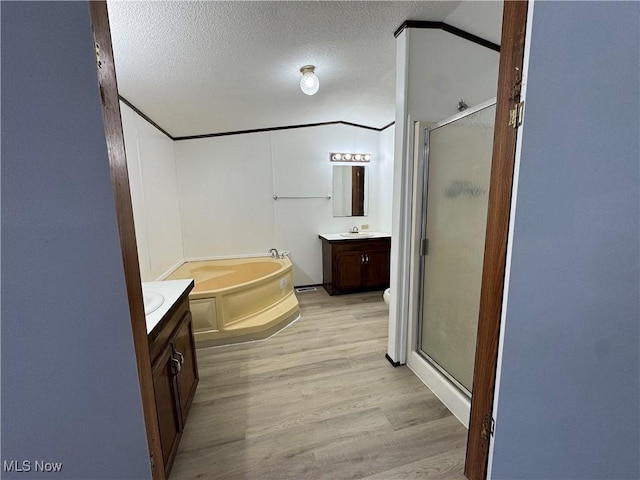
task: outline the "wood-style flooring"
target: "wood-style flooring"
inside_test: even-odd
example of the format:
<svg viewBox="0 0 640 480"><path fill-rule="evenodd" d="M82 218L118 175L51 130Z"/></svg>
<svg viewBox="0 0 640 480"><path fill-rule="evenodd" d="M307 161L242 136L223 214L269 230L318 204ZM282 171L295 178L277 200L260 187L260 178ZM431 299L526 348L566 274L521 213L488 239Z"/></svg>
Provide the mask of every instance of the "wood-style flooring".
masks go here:
<svg viewBox="0 0 640 480"><path fill-rule="evenodd" d="M268 340L240 345L197 350L200 380L170 480L205 479L382 479L462 479L467 431L407 367L393 368L386 359L388 311L380 291L331 297L319 286L318 291L298 294L301 310L299 320Z"/></svg>

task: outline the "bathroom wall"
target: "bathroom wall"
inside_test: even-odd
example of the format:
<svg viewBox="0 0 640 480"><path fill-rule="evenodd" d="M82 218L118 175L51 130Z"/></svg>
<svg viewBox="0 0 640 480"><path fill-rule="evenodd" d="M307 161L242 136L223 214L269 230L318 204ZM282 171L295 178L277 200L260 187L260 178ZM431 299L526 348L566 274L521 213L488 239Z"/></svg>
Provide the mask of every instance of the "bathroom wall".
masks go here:
<svg viewBox="0 0 640 480"><path fill-rule="evenodd" d="M512 234L510 271L506 286L506 311L502 327L501 352L498 373L496 421L492 463L492 479L640 479L640 359L640 249L640 174L638 133L640 129L640 78L639 36L640 6L639 2L535 2L527 29L531 34L524 123L520 130L521 150Z"/></svg>
<svg viewBox="0 0 640 480"><path fill-rule="evenodd" d="M344 231L355 225L368 224L371 230L389 231L389 218L381 221L380 204L390 203L389 187L380 194L380 132L343 125L323 126L180 141L174 143L177 170L184 250L185 258L264 254L272 247L290 251L294 269L294 282L297 286L322 283L321 262L321 244L317 234ZM353 151L372 153L372 159L368 168L369 180L369 216L333 218L332 201L323 197L332 193L332 166L328 158L331 151ZM273 199L273 195L284 196L320 196L316 199ZM388 172L389 160L387 153L383 164Z"/></svg>
<svg viewBox="0 0 640 480"><path fill-rule="evenodd" d="M150 480L151 476L123 267L96 70L96 57L86 2L1 2L2 116L2 211L1 356L2 449L3 479L38 478ZM63 463L60 473L35 473L35 460ZM30 461L31 473L4 467L14 461L24 469L23 461Z"/></svg>
<svg viewBox="0 0 640 480"><path fill-rule="evenodd" d="M185 258L197 258L238 254L265 253L275 245L275 227L273 205L272 167L270 157L270 135L266 133L256 133L246 135L181 141L175 142L177 176Z"/></svg>
<svg viewBox="0 0 640 480"><path fill-rule="evenodd" d="M391 126L380 132L379 137L378 181L378 198L373 200L378 202L378 214L379 230L391 234L392 216L393 182L394 156L394 145L395 127Z"/></svg>
<svg viewBox="0 0 640 480"><path fill-rule="evenodd" d="M457 104L462 97L470 107L495 97L497 89L497 80L499 53L444 31L429 29L410 28L405 31L408 36L407 64L408 68L407 85L407 113L413 121L438 122L458 113Z"/></svg>
<svg viewBox="0 0 640 480"><path fill-rule="evenodd" d="M153 281L183 261L182 238L174 154L174 142L127 106L120 102L135 224L141 277L143 281Z"/></svg>

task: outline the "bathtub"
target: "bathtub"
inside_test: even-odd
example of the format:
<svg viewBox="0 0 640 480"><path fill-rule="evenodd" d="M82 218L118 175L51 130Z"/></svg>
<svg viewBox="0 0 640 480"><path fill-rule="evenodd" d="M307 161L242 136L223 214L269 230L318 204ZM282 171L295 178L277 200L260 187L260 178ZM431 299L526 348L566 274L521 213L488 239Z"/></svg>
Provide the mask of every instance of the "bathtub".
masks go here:
<svg viewBox="0 0 640 480"><path fill-rule="evenodd" d="M229 259L186 262L168 276L167 280L194 278L195 285L189 296L196 344L201 347L230 344L267 338L298 318L299 306L293 289L292 276L292 264L288 258L278 259L266 257Z"/></svg>

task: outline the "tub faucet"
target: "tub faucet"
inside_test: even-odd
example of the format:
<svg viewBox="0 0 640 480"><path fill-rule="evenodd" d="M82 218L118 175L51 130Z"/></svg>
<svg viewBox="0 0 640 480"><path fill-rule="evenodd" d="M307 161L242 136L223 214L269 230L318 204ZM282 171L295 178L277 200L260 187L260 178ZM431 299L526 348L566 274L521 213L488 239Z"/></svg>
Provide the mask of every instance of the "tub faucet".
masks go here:
<svg viewBox="0 0 640 480"><path fill-rule="evenodd" d="M272 258L278 258L279 256L279 254L276 248L271 248L269 252Z"/></svg>

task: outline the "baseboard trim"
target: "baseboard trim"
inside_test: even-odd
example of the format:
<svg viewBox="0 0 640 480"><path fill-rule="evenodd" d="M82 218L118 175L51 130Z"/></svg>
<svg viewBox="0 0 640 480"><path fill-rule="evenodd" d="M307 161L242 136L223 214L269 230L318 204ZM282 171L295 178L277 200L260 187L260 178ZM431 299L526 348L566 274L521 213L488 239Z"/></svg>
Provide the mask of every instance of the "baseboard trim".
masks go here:
<svg viewBox="0 0 640 480"><path fill-rule="evenodd" d="M403 365L402 363L394 361L389 355L388 353L384 355L386 356L385 357L394 368Z"/></svg>
<svg viewBox="0 0 640 480"><path fill-rule="evenodd" d="M468 429L469 425L470 403L470 399L440 372L417 353L415 351L409 353L407 366L442 402L464 426Z"/></svg>

